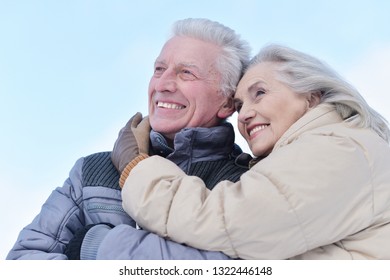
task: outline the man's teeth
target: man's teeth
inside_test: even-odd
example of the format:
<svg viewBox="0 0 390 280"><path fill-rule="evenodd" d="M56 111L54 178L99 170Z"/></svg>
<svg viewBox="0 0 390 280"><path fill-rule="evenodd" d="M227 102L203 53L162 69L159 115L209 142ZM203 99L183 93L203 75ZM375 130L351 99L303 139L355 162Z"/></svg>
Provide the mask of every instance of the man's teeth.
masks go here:
<svg viewBox="0 0 390 280"><path fill-rule="evenodd" d="M185 106L183 106L175 104L163 102L158 102L157 105L157 107L165 108L170 109L179 109L177 110L185 108Z"/></svg>
<svg viewBox="0 0 390 280"><path fill-rule="evenodd" d="M256 132L264 129L269 125L259 125L261 126L257 126L249 132L249 134L250 136L254 134Z"/></svg>

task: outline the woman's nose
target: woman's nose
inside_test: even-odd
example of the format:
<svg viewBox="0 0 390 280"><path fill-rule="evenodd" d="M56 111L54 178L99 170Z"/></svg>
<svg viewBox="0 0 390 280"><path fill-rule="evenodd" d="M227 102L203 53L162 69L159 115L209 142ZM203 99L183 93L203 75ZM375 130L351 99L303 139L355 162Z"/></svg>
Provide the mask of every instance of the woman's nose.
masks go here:
<svg viewBox="0 0 390 280"><path fill-rule="evenodd" d="M250 106L245 106L243 105L240 110L239 114L238 115L238 119L240 123L246 124L254 117L256 113L254 109L249 107Z"/></svg>
<svg viewBox="0 0 390 280"><path fill-rule="evenodd" d="M176 76L173 70L168 69L164 71L164 72L157 80L155 86L155 90L159 92L175 92L177 88L176 77Z"/></svg>

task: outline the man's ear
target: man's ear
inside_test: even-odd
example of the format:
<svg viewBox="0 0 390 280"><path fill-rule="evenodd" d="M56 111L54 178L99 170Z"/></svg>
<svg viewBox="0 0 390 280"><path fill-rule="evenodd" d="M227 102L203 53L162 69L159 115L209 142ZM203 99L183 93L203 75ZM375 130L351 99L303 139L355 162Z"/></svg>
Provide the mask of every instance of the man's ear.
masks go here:
<svg viewBox="0 0 390 280"><path fill-rule="evenodd" d="M230 116L235 112L235 109L233 99L234 98L230 97L225 100L225 101L218 112L217 115L220 119L225 119Z"/></svg>

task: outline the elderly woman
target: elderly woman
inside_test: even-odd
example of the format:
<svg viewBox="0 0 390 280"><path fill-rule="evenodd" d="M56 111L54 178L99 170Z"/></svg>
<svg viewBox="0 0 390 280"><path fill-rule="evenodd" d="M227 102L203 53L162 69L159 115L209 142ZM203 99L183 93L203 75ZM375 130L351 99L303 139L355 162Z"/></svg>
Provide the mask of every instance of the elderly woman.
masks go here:
<svg viewBox="0 0 390 280"><path fill-rule="evenodd" d="M205 250L221 251L233 258L258 259L390 259L390 164L389 129L386 122L377 112L370 108L360 94L322 62L308 55L286 47L273 45L265 48L253 59L237 88L235 99L240 131L247 141L255 157L248 172L242 175L239 182L221 181L210 191L198 177L188 176L173 163L159 156L153 156L141 161L136 158L131 164L136 166L130 172L122 192L124 210L142 227L172 240Z"/></svg>

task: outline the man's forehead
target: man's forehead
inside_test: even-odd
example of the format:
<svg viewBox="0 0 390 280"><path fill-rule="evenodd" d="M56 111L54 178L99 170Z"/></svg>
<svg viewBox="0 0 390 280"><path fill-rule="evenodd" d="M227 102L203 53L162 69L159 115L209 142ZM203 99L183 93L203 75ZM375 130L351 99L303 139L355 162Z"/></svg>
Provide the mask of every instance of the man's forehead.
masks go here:
<svg viewBox="0 0 390 280"><path fill-rule="evenodd" d="M218 54L218 49L216 45L196 39L189 37L173 37L165 43L165 44L155 62L167 64L174 63L178 65L188 66L201 68L204 66L209 66L215 64Z"/></svg>

